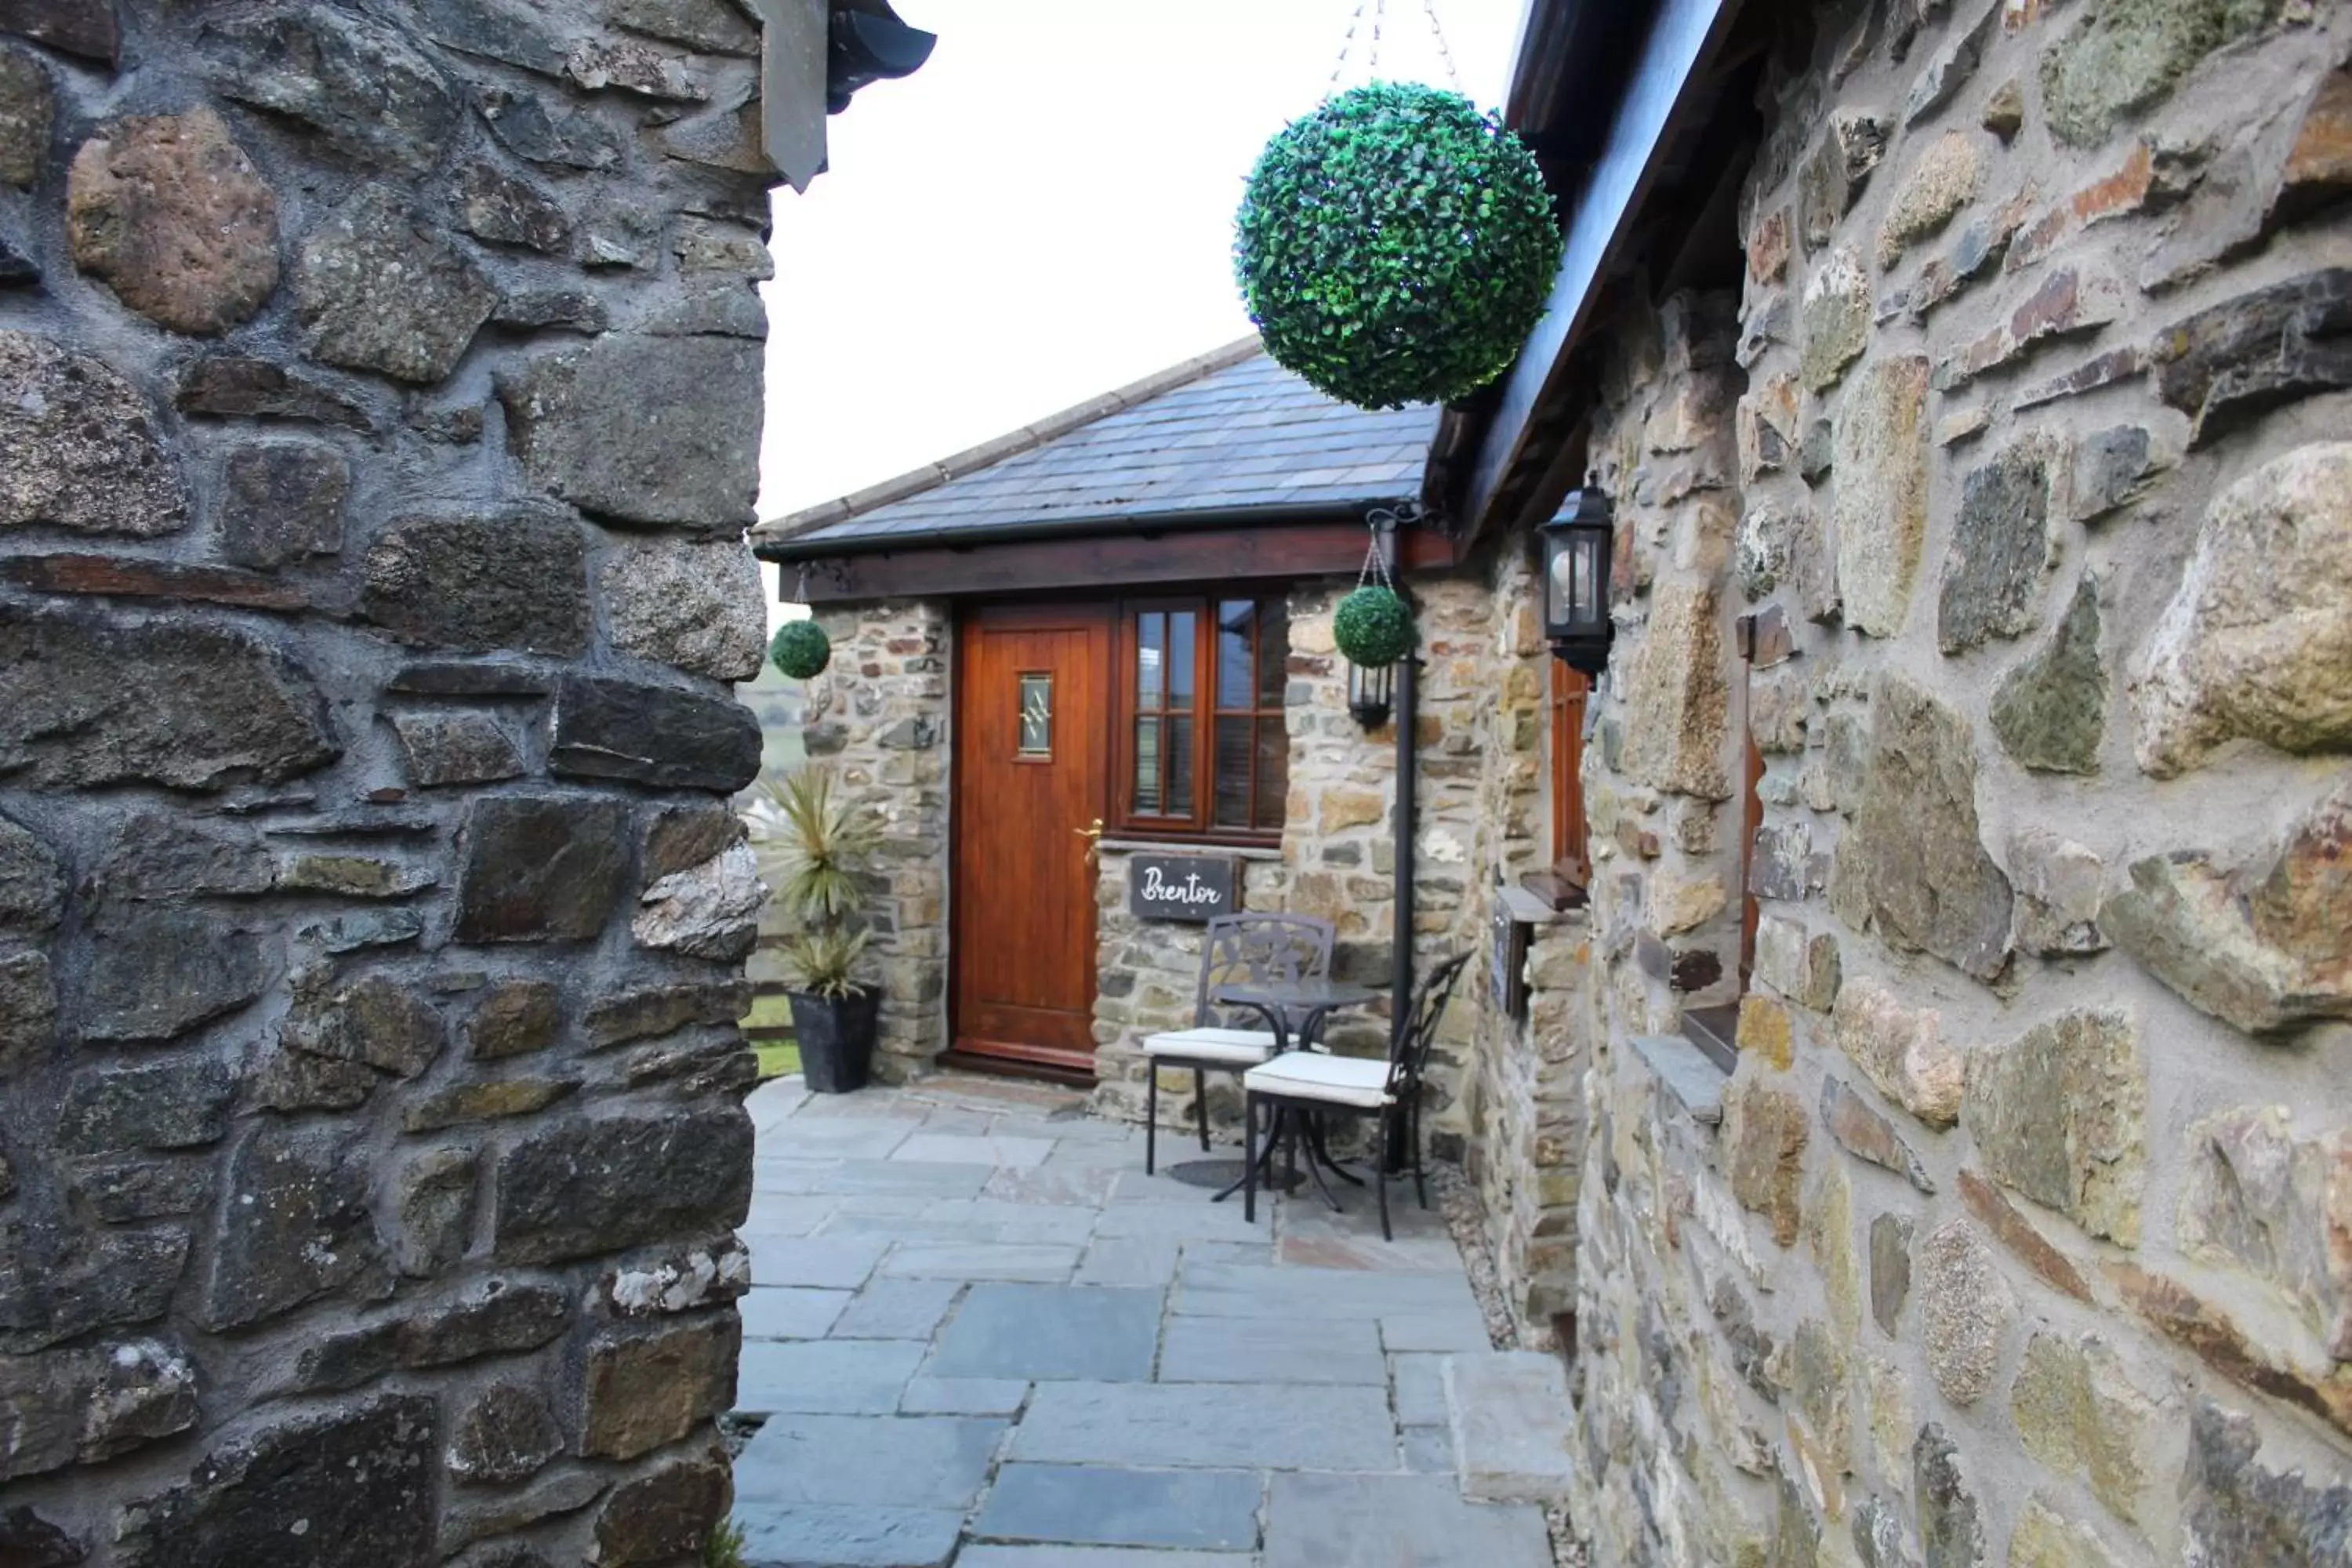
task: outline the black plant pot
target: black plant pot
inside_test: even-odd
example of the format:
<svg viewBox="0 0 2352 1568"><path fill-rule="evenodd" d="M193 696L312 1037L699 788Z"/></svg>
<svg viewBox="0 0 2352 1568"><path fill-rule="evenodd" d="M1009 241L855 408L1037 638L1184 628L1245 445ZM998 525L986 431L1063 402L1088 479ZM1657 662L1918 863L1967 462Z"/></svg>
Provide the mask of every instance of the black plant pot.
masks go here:
<svg viewBox="0 0 2352 1568"><path fill-rule="evenodd" d="M879 991L868 988L847 997L831 998L797 993L787 994L806 1087L817 1093L849 1093L865 1088L869 1080L877 1031Z"/></svg>

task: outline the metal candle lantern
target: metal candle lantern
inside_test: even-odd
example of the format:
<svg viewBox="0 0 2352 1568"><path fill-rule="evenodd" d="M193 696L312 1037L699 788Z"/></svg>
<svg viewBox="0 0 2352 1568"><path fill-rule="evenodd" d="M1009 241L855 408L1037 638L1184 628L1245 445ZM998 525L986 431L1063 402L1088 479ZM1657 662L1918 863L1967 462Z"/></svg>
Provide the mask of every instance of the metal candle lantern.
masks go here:
<svg viewBox="0 0 2352 1568"><path fill-rule="evenodd" d="M1570 496L1559 512L1542 527L1545 580L1545 632L1554 654L1573 668L1596 678L1606 668L1612 634L1610 608L1610 574L1613 545L1613 512L1606 497L1590 485Z"/></svg>

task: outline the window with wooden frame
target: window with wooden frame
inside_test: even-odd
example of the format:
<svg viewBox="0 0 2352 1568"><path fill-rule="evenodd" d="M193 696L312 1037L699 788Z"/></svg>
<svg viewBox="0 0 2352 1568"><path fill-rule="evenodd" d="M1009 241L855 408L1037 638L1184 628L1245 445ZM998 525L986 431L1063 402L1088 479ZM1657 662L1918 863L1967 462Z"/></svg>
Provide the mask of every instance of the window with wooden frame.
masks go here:
<svg viewBox="0 0 2352 1568"><path fill-rule="evenodd" d="M1222 841L1278 841L1286 804L1288 741L1284 706L1288 647L1286 604L1281 596L1229 599L1180 598L1132 602L1120 615L1116 815L1119 832L1155 837L1201 837Z"/></svg>
<svg viewBox="0 0 2352 1568"><path fill-rule="evenodd" d="M1589 865L1586 825L1580 780L1585 709L1590 688L1590 678L1557 658L1551 658L1549 716L1550 756L1551 845L1553 862L1581 869Z"/></svg>

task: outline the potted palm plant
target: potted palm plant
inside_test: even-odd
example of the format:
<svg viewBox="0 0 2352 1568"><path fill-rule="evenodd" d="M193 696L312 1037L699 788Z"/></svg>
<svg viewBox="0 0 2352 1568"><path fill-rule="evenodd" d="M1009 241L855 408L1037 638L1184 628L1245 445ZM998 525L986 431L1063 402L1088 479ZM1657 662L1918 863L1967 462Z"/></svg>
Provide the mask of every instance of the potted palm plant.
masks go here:
<svg viewBox="0 0 2352 1568"><path fill-rule="evenodd" d="M829 770L804 766L762 790L770 807L761 846L771 863L770 876L793 929L782 943L789 1002L805 1082L816 1093L846 1093L861 1089L868 1082L877 1037L879 992L856 975L871 935L859 920L860 878L880 842L883 827L877 813L845 797Z"/></svg>

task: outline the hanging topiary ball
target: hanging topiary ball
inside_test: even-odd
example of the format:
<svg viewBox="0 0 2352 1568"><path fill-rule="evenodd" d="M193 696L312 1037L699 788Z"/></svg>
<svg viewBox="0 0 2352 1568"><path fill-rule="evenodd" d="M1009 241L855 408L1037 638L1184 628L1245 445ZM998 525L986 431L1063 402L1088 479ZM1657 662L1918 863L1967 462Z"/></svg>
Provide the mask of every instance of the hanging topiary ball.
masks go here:
<svg viewBox="0 0 2352 1568"><path fill-rule="evenodd" d="M787 621L775 635L769 652L774 667L789 678L804 680L814 678L828 666L832 647L826 632L811 618Z"/></svg>
<svg viewBox="0 0 2352 1568"><path fill-rule="evenodd" d="M1512 363L1543 310L1560 256L1561 235L1536 160L1517 136L1459 94L1414 84L1375 83L1339 93L1272 138L1259 157L1236 221L1235 269L1246 305L1273 358L1331 396L1368 409L1459 399L1497 377Z"/></svg>
<svg viewBox="0 0 2352 1568"><path fill-rule="evenodd" d="M1364 585L1353 590L1341 600L1333 617L1334 642L1345 657L1360 667L1374 668L1391 665L1409 652L1416 638L1409 605L1391 588L1379 585Z"/></svg>

